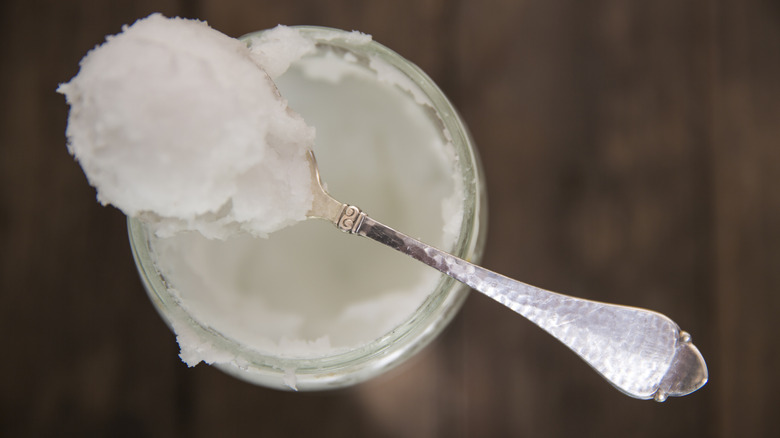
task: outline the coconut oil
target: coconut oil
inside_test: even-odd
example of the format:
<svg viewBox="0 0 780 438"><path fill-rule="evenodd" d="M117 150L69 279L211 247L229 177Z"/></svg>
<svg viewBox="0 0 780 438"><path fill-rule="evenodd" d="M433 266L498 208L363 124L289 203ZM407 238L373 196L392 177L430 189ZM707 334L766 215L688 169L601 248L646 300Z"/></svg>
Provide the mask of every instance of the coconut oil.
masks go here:
<svg viewBox="0 0 780 438"><path fill-rule="evenodd" d="M209 239L192 230L161 237L137 219L129 219L130 235L141 276L153 301L177 335L182 358L189 366L204 361L246 380L272 387L306 390L339 387L360 382L398 364L426 344L446 325L465 299L465 287L414 260L369 241L340 233L327 221L302 221L263 238L240 232L224 240ZM314 43L314 49L295 60L274 80L283 98L316 130L314 150L328 191L337 199L354 204L381 222L465 259L478 260L484 239L484 191L477 154L462 120L435 84L411 63L362 34L312 27L293 28L296 33ZM251 47L259 45L267 30L242 38Z"/></svg>

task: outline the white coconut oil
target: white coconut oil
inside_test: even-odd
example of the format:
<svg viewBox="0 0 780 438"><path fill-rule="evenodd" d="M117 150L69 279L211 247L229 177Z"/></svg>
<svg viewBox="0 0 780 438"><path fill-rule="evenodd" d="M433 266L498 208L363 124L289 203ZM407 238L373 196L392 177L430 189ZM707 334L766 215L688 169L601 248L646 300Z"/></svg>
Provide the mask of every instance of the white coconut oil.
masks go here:
<svg viewBox="0 0 780 438"><path fill-rule="evenodd" d="M332 224L319 220L303 221L271 234L267 239L240 232L224 240L209 239L194 230L163 237L148 231L140 221L131 220L130 227L137 262L152 298L177 334L182 359L191 366L204 360L248 380L269 386L316 390L359 382L397 363L427 343L443 327L462 303L466 289L417 261L368 240L340 233ZM356 205L381 222L464 258L478 258L481 248L482 189L476 156L462 122L435 85L414 66L365 36L324 28L300 28L295 30L316 43L316 49L296 60L275 81L281 94L316 132L315 151L323 181L334 198ZM244 39L252 46L262 34L253 34Z"/></svg>

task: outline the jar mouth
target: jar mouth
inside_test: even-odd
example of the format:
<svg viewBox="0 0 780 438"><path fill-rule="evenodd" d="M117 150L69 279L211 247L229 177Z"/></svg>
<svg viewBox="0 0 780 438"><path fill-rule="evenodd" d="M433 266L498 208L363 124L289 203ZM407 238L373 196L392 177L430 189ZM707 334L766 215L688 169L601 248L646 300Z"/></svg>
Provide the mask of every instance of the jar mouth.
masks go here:
<svg viewBox="0 0 780 438"><path fill-rule="evenodd" d="M233 356L229 362L214 364L224 371L235 376L262 385L282 389L316 390L347 386L368 379L399 363L429 343L449 322L461 307L467 296L468 288L443 275L433 290L415 312L393 330L359 347L311 358L275 356L259 352L228 337L218 330L203 323L189 313L175 295L170 292L165 279L157 269L151 247L151 231L138 219L128 218L128 230L134 257L140 276L150 298L163 318L174 331L188 330L210 343L215 349L229 352ZM455 109L431 79L416 66L381 44L356 37L356 33L316 26L292 26L306 38L333 50L349 52L367 65L373 59L378 59L397 70L414 89L408 91L419 104L421 99L433 109L457 155L456 165L462 177L464 198L461 223L452 253L459 257L476 262L481 258L485 235L485 197L481 166L477 153L466 127ZM246 41L265 32L261 31L241 37Z"/></svg>

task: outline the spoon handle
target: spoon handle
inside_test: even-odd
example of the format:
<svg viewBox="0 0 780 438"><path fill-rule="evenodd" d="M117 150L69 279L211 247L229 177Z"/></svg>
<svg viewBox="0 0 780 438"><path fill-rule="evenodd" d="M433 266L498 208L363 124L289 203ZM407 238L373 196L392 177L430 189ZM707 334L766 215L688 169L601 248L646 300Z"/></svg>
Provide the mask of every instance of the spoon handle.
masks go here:
<svg viewBox="0 0 780 438"><path fill-rule="evenodd" d="M706 383L708 376L706 365L699 351L691 342L691 337L666 316L644 309L580 299L544 290L500 275L423 243L374 220L354 206L344 205L336 225L343 231L364 236L404 253L481 292L530 320L571 349L619 390L635 398L663 401L669 396L683 396L696 390Z"/></svg>

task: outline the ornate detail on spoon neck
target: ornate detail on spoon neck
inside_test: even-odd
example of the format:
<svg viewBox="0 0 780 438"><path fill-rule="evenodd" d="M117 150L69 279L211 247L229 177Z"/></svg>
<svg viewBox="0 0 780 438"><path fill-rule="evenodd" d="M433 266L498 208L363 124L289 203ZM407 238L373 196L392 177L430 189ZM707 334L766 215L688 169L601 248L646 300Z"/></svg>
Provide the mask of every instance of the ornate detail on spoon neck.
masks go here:
<svg viewBox="0 0 780 438"><path fill-rule="evenodd" d="M342 231L352 234L357 233L366 216L359 208L353 205L344 204L338 220L336 223L337 227Z"/></svg>

